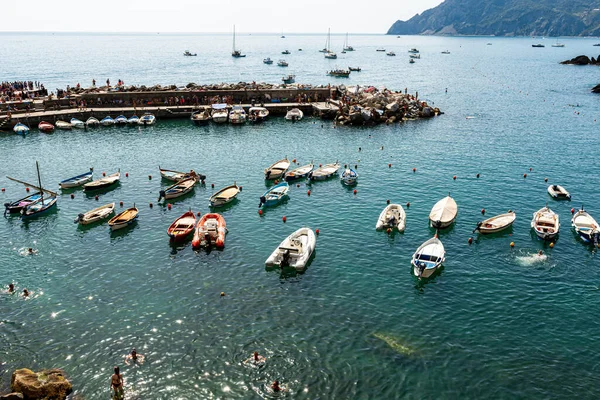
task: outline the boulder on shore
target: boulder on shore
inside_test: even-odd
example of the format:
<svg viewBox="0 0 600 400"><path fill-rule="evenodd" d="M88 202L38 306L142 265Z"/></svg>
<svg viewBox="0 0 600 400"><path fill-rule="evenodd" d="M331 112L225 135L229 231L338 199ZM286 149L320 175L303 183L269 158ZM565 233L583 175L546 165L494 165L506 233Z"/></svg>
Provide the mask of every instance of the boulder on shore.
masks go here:
<svg viewBox="0 0 600 400"><path fill-rule="evenodd" d="M580 55L570 60L566 60L560 63L562 64L577 65L599 65L599 64L598 60L593 58L592 56L591 60L588 56L584 55Z"/></svg>
<svg viewBox="0 0 600 400"><path fill-rule="evenodd" d="M64 399L72 392L72 384L66 378L63 371L59 369L44 370L37 373L25 368L13 372L11 380L11 389L15 392L23 393L24 399L32 400L37 399L61 400Z"/></svg>

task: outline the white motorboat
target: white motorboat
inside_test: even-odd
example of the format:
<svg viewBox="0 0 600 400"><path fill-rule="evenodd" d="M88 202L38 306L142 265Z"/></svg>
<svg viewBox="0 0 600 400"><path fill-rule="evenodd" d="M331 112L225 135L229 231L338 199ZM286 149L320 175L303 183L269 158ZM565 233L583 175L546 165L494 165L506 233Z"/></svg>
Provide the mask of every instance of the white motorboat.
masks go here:
<svg viewBox="0 0 600 400"><path fill-rule="evenodd" d="M269 114L269 110L267 108L263 107L259 107L255 106L256 107L251 107L248 112L248 118L251 122L255 123L264 122L267 118Z"/></svg>
<svg viewBox="0 0 600 400"><path fill-rule="evenodd" d="M495 233L503 230L510 227L516 219L516 214L513 212L508 212L508 213L497 215L480 222L478 222L477 226L473 232L478 231L482 234Z"/></svg>
<svg viewBox="0 0 600 400"><path fill-rule="evenodd" d="M395 52L391 51L390 51L385 54L388 56L396 56Z"/></svg>
<svg viewBox="0 0 600 400"><path fill-rule="evenodd" d="M429 215L430 222L432 227L437 229L441 229L447 227L452 224L455 220L457 215L458 208L456 203L454 199L449 195L442 199L435 204L432 209Z"/></svg>
<svg viewBox="0 0 600 400"><path fill-rule="evenodd" d="M246 121L246 113L242 106L238 105L234 105L229 113L229 122L232 124L244 124Z"/></svg>
<svg viewBox="0 0 600 400"><path fill-rule="evenodd" d="M227 108L227 104L221 103L223 104L214 104L211 106L212 110L211 115L213 122L218 123L223 123L227 122L229 113L228 112Z"/></svg>
<svg viewBox="0 0 600 400"><path fill-rule="evenodd" d="M596 220L588 213L582 208L582 209L576 212L572 218L571 223L576 232L581 238L584 242L589 243L593 243L596 247L600 241L600 226Z"/></svg>
<svg viewBox="0 0 600 400"><path fill-rule="evenodd" d="M348 186L353 185L357 183L358 176L357 172L353 169L350 168L346 168L342 174L340 178L343 183Z"/></svg>
<svg viewBox="0 0 600 400"><path fill-rule="evenodd" d="M411 48L408 52L414 54L418 54L419 52L419 50L415 48Z"/></svg>
<svg viewBox="0 0 600 400"><path fill-rule="evenodd" d="M420 278L427 278L433 275L441 266L445 259L445 250L441 241L435 236L423 243L416 251L413 255L412 260L413 271L415 275Z"/></svg>
<svg viewBox="0 0 600 400"><path fill-rule="evenodd" d="M100 121L96 118L94 117L90 117L86 120L85 125L88 127L96 127L100 125Z"/></svg>
<svg viewBox="0 0 600 400"><path fill-rule="evenodd" d="M90 224L104 219L111 215L114 211L115 203L111 203L98 207L85 213L79 214L77 218L74 222L83 225Z"/></svg>
<svg viewBox="0 0 600 400"><path fill-rule="evenodd" d="M84 184L83 187L84 191L89 192L97 190L105 189L117 184L120 182L120 170L113 174L106 176L94 181Z"/></svg>
<svg viewBox="0 0 600 400"><path fill-rule="evenodd" d="M124 115L120 115L115 118L115 124L118 125L125 125L128 123L128 119Z"/></svg>
<svg viewBox="0 0 600 400"><path fill-rule="evenodd" d="M290 165L290 161L286 158L280 160L276 162L264 170L265 178L271 180L275 179L279 179L284 176Z"/></svg>
<svg viewBox="0 0 600 400"><path fill-rule="evenodd" d="M331 50L330 35L330 29L328 29L328 34L326 44L326 48L324 53L324 57L328 59L337 59L337 54Z"/></svg>
<svg viewBox="0 0 600 400"><path fill-rule="evenodd" d="M139 122L139 117L136 115L134 115L127 119L127 123L130 125L137 125Z"/></svg>
<svg viewBox="0 0 600 400"><path fill-rule="evenodd" d="M271 59L269 58L271 57L266 57L268 58L263 59L263 63L266 64L271 65L269 64L273 64L273 60Z"/></svg>
<svg viewBox="0 0 600 400"><path fill-rule="evenodd" d="M293 108L287 112L285 116L285 120L294 122L296 121L300 121L303 117L303 113L300 109L296 108Z"/></svg>
<svg viewBox="0 0 600 400"><path fill-rule="evenodd" d="M554 212L546 206L542 208L533 214L533 218L531 222L531 226L535 232L538 237L544 240L552 240L557 237L560 228L559 215Z"/></svg>
<svg viewBox="0 0 600 400"><path fill-rule="evenodd" d="M109 116L108 116L104 118L100 121L100 124L103 126L111 126L115 125L115 122L113 118Z"/></svg>
<svg viewBox="0 0 600 400"><path fill-rule="evenodd" d="M309 228L304 227L299 229L291 234L284 240L279 245L266 261L265 265L268 267L278 267L283 268L288 267L292 267L299 271L304 270L310 258L314 251L316 244L316 237L313 231Z"/></svg>
<svg viewBox="0 0 600 400"><path fill-rule="evenodd" d="M327 164L316 169L310 172L308 176L310 180L325 180L331 177L336 174L340 167L340 164L336 162L332 164Z"/></svg>
<svg viewBox="0 0 600 400"><path fill-rule="evenodd" d="M146 112L143 116L139 118L138 123L138 125L154 125L156 122L156 118L153 114Z"/></svg>
<svg viewBox="0 0 600 400"><path fill-rule="evenodd" d="M78 119L74 118L73 117L70 121L72 127L74 128L81 129L85 128L85 123L82 121Z"/></svg>
<svg viewBox="0 0 600 400"><path fill-rule="evenodd" d="M57 129L66 130L70 130L72 129L72 125L68 122L60 120L58 121L56 121L55 126Z"/></svg>
<svg viewBox="0 0 600 400"><path fill-rule="evenodd" d="M563 187L559 185L550 185L547 190L548 192L553 198L561 200L570 200L571 196L569 192Z"/></svg>
<svg viewBox="0 0 600 400"><path fill-rule="evenodd" d="M277 63L277 65L281 67L285 67L289 66L289 63L286 61L282 59L280 59Z"/></svg>
<svg viewBox="0 0 600 400"><path fill-rule="evenodd" d="M399 232L403 232L405 229L406 220L406 216L405 212L403 208L400 204L390 204L384 208L380 215L376 224L376 230L384 229L389 228L393 229L396 228Z"/></svg>

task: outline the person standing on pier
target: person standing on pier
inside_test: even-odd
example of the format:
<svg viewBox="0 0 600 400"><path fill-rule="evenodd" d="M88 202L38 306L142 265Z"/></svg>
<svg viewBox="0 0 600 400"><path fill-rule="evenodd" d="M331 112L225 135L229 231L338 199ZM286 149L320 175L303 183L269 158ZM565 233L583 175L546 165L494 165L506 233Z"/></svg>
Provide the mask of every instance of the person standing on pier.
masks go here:
<svg viewBox="0 0 600 400"><path fill-rule="evenodd" d="M92 81L92 86L95 87L96 85L96 81L94 78Z"/></svg>
<svg viewBox="0 0 600 400"><path fill-rule="evenodd" d="M110 87L110 79L107 79L106 81L107 87Z"/></svg>

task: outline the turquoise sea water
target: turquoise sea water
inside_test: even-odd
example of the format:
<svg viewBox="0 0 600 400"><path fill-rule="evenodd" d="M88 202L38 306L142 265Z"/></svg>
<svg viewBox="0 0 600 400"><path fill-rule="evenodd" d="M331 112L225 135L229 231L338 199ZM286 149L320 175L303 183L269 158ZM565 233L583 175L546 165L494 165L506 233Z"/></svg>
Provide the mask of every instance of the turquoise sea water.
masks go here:
<svg viewBox="0 0 600 400"><path fill-rule="evenodd" d="M122 169L121 186L94 199L77 190L61 195L56 212L25 223L12 216L0 221L0 282L31 290L31 299L0 294L0 388L8 388L13 369L61 367L71 376L76 392L87 399L107 398L112 365L122 365L129 399L273 398L265 387L277 378L290 389L278 397L315 399L470 398L598 398L598 344L600 293L598 252L583 244L570 229L570 209L582 205L599 220L598 173L599 97L588 90L600 81L596 67L559 66L558 62L581 54L594 55L593 39L564 39L565 48L530 48L538 39L349 36L357 52L340 55L343 36L333 37L340 59L332 61L321 58L325 36L238 36L238 45L249 56L234 61L230 56L230 36L128 35L0 35L1 80L27 79L44 81L49 88L119 78L129 84L279 81L284 74L296 73L298 82L370 84L418 92L447 113L435 119L365 129L333 126L310 117L294 125L275 118L260 126L193 126L187 121L161 121L151 128L113 128L22 136L0 134L0 199L4 202L25 196L23 187L6 179L6 175L33 182L38 159L44 185L56 188L59 181L94 167L96 176ZM301 162L358 164L357 195L336 180L291 187L289 201L258 216L259 197L265 190L262 169L286 155ZM171 247L165 229L188 208L205 214L212 191L235 181L244 188L237 203L222 210L229 230L224 251L194 252L189 244ZM432 205L450 191L460 207L456 225L440 233L447 252L444 271L428 283L419 282L410 272L410 258L416 248L434 234L426 220ZM284 237L303 225L320 230L314 259L302 275L265 270L264 261ZM111 234L106 223L82 229L72 222L78 213L112 201L140 207L139 223L127 231ZM157 165L175 170L192 168L207 175L206 185L167 208L155 202L162 187ZM531 214L547 204L561 216L562 230L553 250L530 231ZM409 205L405 234L377 233L373 227L387 200ZM487 217L514 209L517 219L511 231L485 238L471 234L485 207ZM361 66L363 71L344 81L329 80L324 71L337 66ZM545 191L549 183L563 184L574 196L571 202L554 202ZM288 70L261 64L266 55L276 60L285 47L293 52ZM124 367L123 357L134 347L147 358L140 367ZM250 368L242 363L255 350L268 358L264 368ZM418 46L422 58L410 66L406 50ZM36 247L38 255L22 256L21 248ZM548 257L536 262L531 256L542 248ZM389 58L375 48L394 50L398 56ZM194 58L180 56L185 48L200 54Z"/></svg>

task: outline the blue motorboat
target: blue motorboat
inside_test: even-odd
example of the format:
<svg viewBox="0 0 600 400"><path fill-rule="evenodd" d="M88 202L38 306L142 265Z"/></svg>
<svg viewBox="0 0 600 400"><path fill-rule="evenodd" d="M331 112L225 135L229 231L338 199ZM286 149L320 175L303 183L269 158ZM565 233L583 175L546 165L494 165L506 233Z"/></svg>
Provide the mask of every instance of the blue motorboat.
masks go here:
<svg viewBox="0 0 600 400"><path fill-rule="evenodd" d="M354 169L348 168L342 173L341 178L341 180L344 184L349 185L353 185L357 183L358 176L357 172Z"/></svg>
<svg viewBox="0 0 600 400"><path fill-rule="evenodd" d="M139 117L137 115L133 115L127 120L128 124L133 125L137 125L139 121Z"/></svg>
<svg viewBox="0 0 600 400"><path fill-rule="evenodd" d="M282 182L272 187L263 194L260 198L259 208L261 206L269 207L276 205L288 197L289 185L287 182Z"/></svg>
<svg viewBox="0 0 600 400"><path fill-rule="evenodd" d="M115 123L115 121L112 117L108 116L104 118L100 121L100 124L103 126L113 126Z"/></svg>
<svg viewBox="0 0 600 400"><path fill-rule="evenodd" d="M572 225L576 232L584 242L598 246L600 239L600 226L596 220L588 213L583 208L576 212L572 218Z"/></svg>
<svg viewBox="0 0 600 400"><path fill-rule="evenodd" d="M150 113L146 113L141 117L140 117L138 121L138 125L153 125L156 121L156 119L154 115Z"/></svg>
<svg viewBox="0 0 600 400"><path fill-rule="evenodd" d="M128 119L123 115L120 115L115 118L115 123L118 125L125 125L128 123Z"/></svg>
<svg viewBox="0 0 600 400"><path fill-rule="evenodd" d="M92 171L79 175L75 176L71 178L64 180L59 183L59 186L63 189L65 189L77 187L82 185L88 182L91 182L93 173Z"/></svg>
<svg viewBox="0 0 600 400"><path fill-rule="evenodd" d="M20 213L22 209L28 205L41 199L41 192L37 192L28 196L12 202L4 204L5 208L4 214L10 213L11 214Z"/></svg>
<svg viewBox="0 0 600 400"><path fill-rule="evenodd" d="M13 127L13 131L17 134L21 135L25 135L29 133L30 130L28 126L19 122Z"/></svg>

